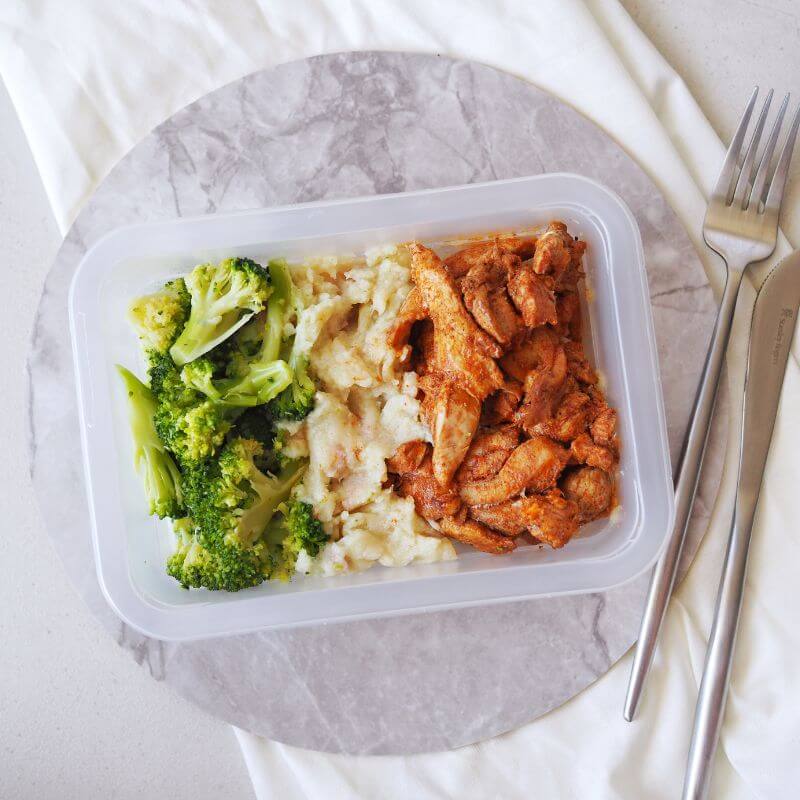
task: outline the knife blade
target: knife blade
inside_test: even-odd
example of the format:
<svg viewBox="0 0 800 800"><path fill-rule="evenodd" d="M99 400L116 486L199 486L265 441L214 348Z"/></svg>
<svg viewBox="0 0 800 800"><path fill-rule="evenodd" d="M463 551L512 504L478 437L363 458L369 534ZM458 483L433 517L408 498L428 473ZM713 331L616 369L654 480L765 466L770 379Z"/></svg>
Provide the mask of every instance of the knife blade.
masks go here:
<svg viewBox="0 0 800 800"><path fill-rule="evenodd" d="M752 316L745 383L736 502L700 690L698 697L683 793L684 800L700 800L707 796L713 759L721 729L738 624L741 609L752 528L770 446L800 301L800 251L782 260L764 280L757 295Z"/></svg>

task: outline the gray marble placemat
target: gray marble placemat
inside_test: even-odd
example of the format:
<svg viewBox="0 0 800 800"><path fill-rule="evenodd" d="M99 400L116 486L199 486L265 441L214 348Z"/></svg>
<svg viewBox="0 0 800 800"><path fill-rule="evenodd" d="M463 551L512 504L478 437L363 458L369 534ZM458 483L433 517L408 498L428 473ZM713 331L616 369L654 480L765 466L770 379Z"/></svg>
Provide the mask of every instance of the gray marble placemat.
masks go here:
<svg viewBox="0 0 800 800"><path fill-rule="evenodd" d="M143 637L120 622L103 599L95 575L82 471L66 301L71 276L88 246L115 226L133 222L338 197L401 191L568 170L596 178L620 194L635 213L643 238L654 313L673 461L677 456L713 322L715 304L701 264L683 228L651 180L617 144L575 111L529 84L484 66L427 55L369 53L322 56L257 73L220 89L177 113L136 146L103 181L72 227L47 278L35 325L30 360L31 472L45 523L71 578L92 611L115 638L149 672L210 713L252 732L305 748L348 753L407 753L448 749L481 740L525 724L566 701L604 673L634 643L649 576L609 592L264 633L186 644L163 643ZM686 555L691 558L704 531L722 467L725 413L714 429ZM548 677L526 681L524 675Z"/></svg>

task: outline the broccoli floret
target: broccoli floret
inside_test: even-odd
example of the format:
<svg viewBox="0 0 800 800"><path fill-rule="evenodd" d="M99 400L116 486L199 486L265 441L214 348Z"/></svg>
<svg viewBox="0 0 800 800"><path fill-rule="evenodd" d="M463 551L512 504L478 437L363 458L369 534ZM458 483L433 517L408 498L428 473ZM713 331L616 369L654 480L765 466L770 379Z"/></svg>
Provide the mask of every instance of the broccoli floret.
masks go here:
<svg viewBox="0 0 800 800"><path fill-rule="evenodd" d="M308 358L295 352L293 347L289 359L289 366L293 376L291 385L270 402L269 407L271 413L275 419L302 420L313 410L316 386L308 371Z"/></svg>
<svg viewBox="0 0 800 800"><path fill-rule="evenodd" d="M180 278L169 282L159 292L139 298L131 304L128 315L131 322L147 349L152 349L159 353L166 353L182 331L189 316L191 301L184 280Z"/></svg>
<svg viewBox="0 0 800 800"><path fill-rule="evenodd" d="M223 447L217 459L206 462L185 472L183 486L185 502L198 528L200 543L211 550L220 545L249 547L261 536L279 505L287 499L292 488L302 476L305 466L303 461L289 461L278 474L265 474L258 469L255 460L264 453L263 446L254 440L234 438Z"/></svg>
<svg viewBox="0 0 800 800"><path fill-rule="evenodd" d="M206 588L210 590L236 591L258 585L265 579L265 565L267 561L267 547L262 541L248 548L224 544L210 549L201 544L195 534L195 526L190 517L174 522L173 527L178 541L176 549L167 562L167 573L179 581L184 588Z"/></svg>
<svg viewBox="0 0 800 800"><path fill-rule="evenodd" d="M183 467L208 458L214 454L221 445L235 418L237 411L210 400L182 380L181 375L168 353L160 354L150 350L148 354L150 384L157 402L154 418L155 428L162 442L176 457Z"/></svg>
<svg viewBox="0 0 800 800"><path fill-rule="evenodd" d="M180 335L170 349L173 360L178 366L182 366L205 354L245 325L253 315L263 309L271 292L269 272L250 258L228 258L217 264L203 264L198 266L183 280L191 297L191 308L189 317Z"/></svg>
<svg viewBox="0 0 800 800"><path fill-rule="evenodd" d="M183 500L181 485L181 478L178 468L160 440L154 425L154 416L157 410L156 399L151 390L134 376L129 370L117 365L117 369L124 382L128 397L131 428L135 445L134 459L136 468L143 477L150 513L162 517L178 517L182 514Z"/></svg>
<svg viewBox="0 0 800 800"><path fill-rule="evenodd" d="M292 498L279 507L280 515L275 517L268 529L265 539L272 543L267 556L267 569L270 578L288 581L294 573L298 556L303 549L312 557L316 556L329 538L325 532L321 522L315 517L312 506L308 503Z"/></svg>

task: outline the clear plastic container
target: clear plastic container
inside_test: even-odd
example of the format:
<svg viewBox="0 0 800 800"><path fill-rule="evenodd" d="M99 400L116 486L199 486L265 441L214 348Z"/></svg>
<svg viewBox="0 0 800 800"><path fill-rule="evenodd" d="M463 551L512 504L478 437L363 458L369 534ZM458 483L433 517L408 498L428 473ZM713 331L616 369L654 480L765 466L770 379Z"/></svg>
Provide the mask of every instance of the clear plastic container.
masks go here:
<svg viewBox="0 0 800 800"><path fill-rule="evenodd" d="M169 640L188 640L275 627L382 616L441 608L606 589L631 579L653 563L672 524L674 509L666 430L652 320L640 237L633 215L618 197L596 182L571 174L548 175L393 195L308 204L124 227L109 233L86 254L73 280L69 303L82 432L83 451L98 578L109 603L123 620L146 635ZM365 572L331 577L298 576L289 584L271 582L237 593L184 590L163 570L171 539L165 524L147 515L141 482L134 470L125 396L113 364L122 363L143 372L137 338L126 320L126 309L133 298L202 261L231 256L303 258L312 255L357 252L371 246L414 239L432 241L542 226L557 218L588 243L585 264L589 294L590 357L604 376L609 402L618 409L622 451L619 479L620 505L609 519L594 521L562 550L530 546L500 557L464 551L456 561L392 568L377 566Z"/></svg>

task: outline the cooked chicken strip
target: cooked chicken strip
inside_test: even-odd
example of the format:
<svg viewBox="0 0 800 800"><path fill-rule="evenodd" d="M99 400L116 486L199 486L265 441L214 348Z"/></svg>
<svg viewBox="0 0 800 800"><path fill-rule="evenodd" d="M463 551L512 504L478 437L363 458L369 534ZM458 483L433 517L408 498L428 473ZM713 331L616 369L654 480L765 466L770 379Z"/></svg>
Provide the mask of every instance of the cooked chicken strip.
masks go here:
<svg viewBox="0 0 800 800"><path fill-rule="evenodd" d="M460 283L465 305L479 326L488 333L502 345L508 345L521 329L522 321L512 305L506 290L508 271L504 263L503 252L499 247L495 246L472 267ZM518 261L514 255L509 257Z"/></svg>
<svg viewBox="0 0 800 800"><path fill-rule="evenodd" d="M430 520L436 520L458 513L461 507L461 502L457 494L454 490L442 487L433 476L432 460L428 454L417 468L413 471L399 475L397 482L397 493L403 497L409 496L413 498L417 513L424 518Z"/></svg>
<svg viewBox="0 0 800 800"><path fill-rule="evenodd" d="M580 391L571 391L564 395L553 417L536 426L536 430L540 433L562 442L569 442L585 431L593 413L593 403L588 395Z"/></svg>
<svg viewBox="0 0 800 800"><path fill-rule="evenodd" d="M569 459L569 451L547 437L537 435L519 445L509 456L502 468L495 476L487 480L462 485L460 491L461 497L468 506L497 504L514 496L526 488L536 491L541 491L555 485L556 481Z"/></svg>
<svg viewBox="0 0 800 800"><path fill-rule="evenodd" d="M481 551L494 554L501 554L513 551L516 547L516 542L511 538L501 535L490 530L483 525L471 519L460 522L452 517L447 517L440 520L439 524L443 533L449 537L470 545Z"/></svg>
<svg viewBox="0 0 800 800"><path fill-rule="evenodd" d="M564 497L557 488L544 495L531 495L514 503L531 535L557 549L563 547L578 529L578 507L575 502Z"/></svg>
<svg viewBox="0 0 800 800"><path fill-rule="evenodd" d="M419 469L428 452L429 446L426 442L419 440L415 440L400 445L392 457L386 461L388 472L401 475L415 471Z"/></svg>
<svg viewBox="0 0 800 800"><path fill-rule="evenodd" d="M603 515L609 508L612 498L612 480L607 472L592 466L587 466L568 472L561 481L561 487L566 498L575 502L579 508L578 521L582 523L590 521Z"/></svg>
<svg viewBox="0 0 800 800"><path fill-rule="evenodd" d="M468 483L485 480L497 474L519 443L519 431L513 427L505 427L498 429L485 429L476 435L456 475L458 483Z"/></svg>
<svg viewBox="0 0 800 800"><path fill-rule="evenodd" d="M409 339L413 325L427 317L427 310L422 299L422 295L416 287L412 288L401 306L394 324L389 332L388 341L390 347L399 352L408 344Z"/></svg>
<svg viewBox="0 0 800 800"><path fill-rule="evenodd" d="M582 324L580 300L577 291L569 291L557 296L556 303L557 324L555 329L558 334L577 342L581 342L582 334Z"/></svg>
<svg viewBox="0 0 800 800"><path fill-rule="evenodd" d="M566 341L563 345L566 354L569 372L580 382L587 385L593 385L597 383L597 376L586 357L581 342L577 341Z"/></svg>
<svg viewBox="0 0 800 800"><path fill-rule="evenodd" d="M487 426L501 425L512 421L524 394L524 388L521 383L509 378L504 382L503 386L487 398L483 404L482 423Z"/></svg>
<svg viewBox="0 0 800 800"><path fill-rule="evenodd" d="M521 313L526 326L533 328L546 324L555 325L558 321L556 299L554 292L554 282L551 276L537 274L532 267L531 261L521 263L510 275L508 282L508 292L515 306Z"/></svg>
<svg viewBox="0 0 800 800"><path fill-rule="evenodd" d="M475 398L480 401L502 385L502 374L493 359L501 354L499 346L491 337L479 328L464 306L455 284L444 268L438 256L427 248L417 243L412 243L409 247L412 257L412 278L419 289L434 325L434 358L438 367Z"/></svg>
<svg viewBox="0 0 800 800"><path fill-rule="evenodd" d="M451 276L457 279L466 275L472 267L486 256L487 252L499 246L503 251L524 258L531 258L535 253L537 238L501 237L489 242L482 242L471 245L449 256L444 260L444 264Z"/></svg>
<svg viewBox="0 0 800 800"><path fill-rule="evenodd" d="M617 414L614 409L604 404L602 409L595 418L590 427L591 436L596 444L602 446L614 449L616 446L616 434Z"/></svg>
<svg viewBox="0 0 800 800"><path fill-rule="evenodd" d="M476 506L469 509L470 516L481 523L508 536L518 536L527 531L526 525L518 508L515 507L515 501L507 501L501 504L486 506Z"/></svg>
<svg viewBox="0 0 800 800"><path fill-rule="evenodd" d="M504 355L500 360L501 367L508 375L523 384L531 371L539 369L552 371L558 356L558 352L563 349L560 343L558 335L548 328L537 328L524 338L517 342L514 348Z"/></svg>
<svg viewBox="0 0 800 800"><path fill-rule="evenodd" d="M580 434L572 443L570 450L573 458L577 463L581 463L596 467L608 472L612 469L615 462L615 454L610 448L597 445L587 433Z"/></svg>
<svg viewBox="0 0 800 800"><path fill-rule="evenodd" d="M481 412L481 403L469 393L452 383L444 383L436 394L432 405L430 414L433 439L433 474L441 486L448 486L464 458L478 426Z"/></svg>

